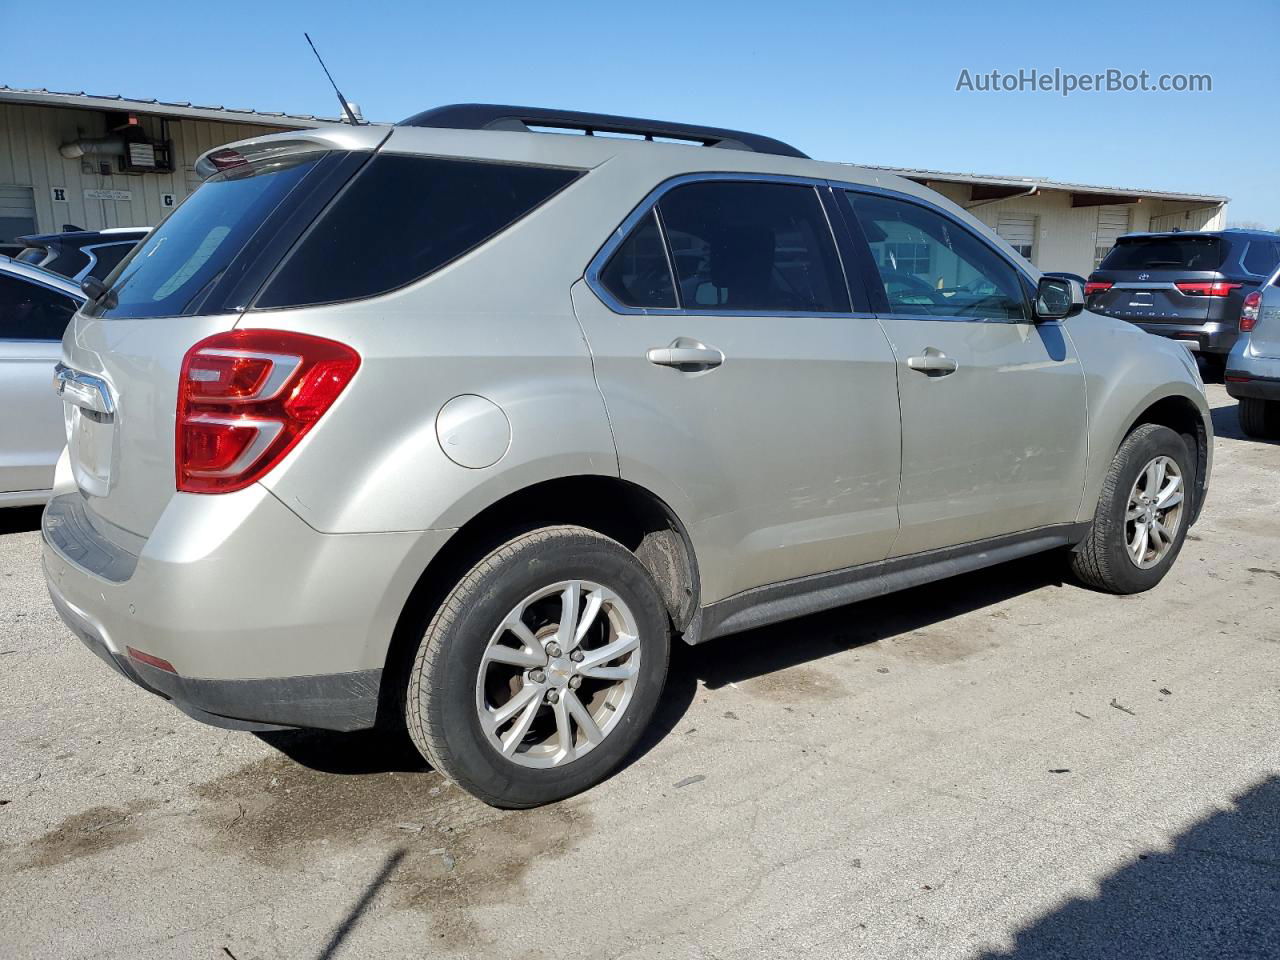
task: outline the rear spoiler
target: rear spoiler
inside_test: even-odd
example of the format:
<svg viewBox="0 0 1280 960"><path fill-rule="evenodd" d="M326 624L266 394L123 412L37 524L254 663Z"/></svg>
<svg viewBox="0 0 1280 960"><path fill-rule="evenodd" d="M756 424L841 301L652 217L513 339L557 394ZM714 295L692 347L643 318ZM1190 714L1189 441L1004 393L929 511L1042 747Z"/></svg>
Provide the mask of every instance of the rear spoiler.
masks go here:
<svg viewBox="0 0 1280 960"><path fill-rule="evenodd" d="M390 135L393 128L368 126L355 128L328 128L305 131L293 131L234 142L205 152L196 161L194 167L198 176L203 180L221 171L242 165L310 153L338 150L375 152Z"/></svg>

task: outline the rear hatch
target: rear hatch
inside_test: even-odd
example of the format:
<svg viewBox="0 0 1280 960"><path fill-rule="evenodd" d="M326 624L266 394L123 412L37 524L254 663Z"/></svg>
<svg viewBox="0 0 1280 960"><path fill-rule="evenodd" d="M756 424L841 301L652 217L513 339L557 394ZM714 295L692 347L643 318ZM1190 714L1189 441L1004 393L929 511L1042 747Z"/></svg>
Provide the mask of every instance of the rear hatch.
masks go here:
<svg viewBox="0 0 1280 960"><path fill-rule="evenodd" d="M64 339L64 362L95 385L86 399L66 402L68 441L72 471L92 517L138 537L148 537L175 491L175 426L179 377L186 352L199 340L230 329L287 250L384 138L386 133L365 130L276 136L246 142L202 158L203 172L214 174L106 278L107 293L78 313Z"/></svg>
<svg viewBox="0 0 1280 960"><path fill-rule="evenodd" d="M1280 360L1280 285L1280 277L1276 277L1271 284L1262 288L1262 297L1257 322L1250 335L1250 350L1255 356Z"/></svg>
<svg viewBox="0 0 1280 960"><path fill-rule="evenodd" d="M1089 277L1088 308L1092 311L1143 324L1181 324L1198 325L1220 317L1222 302L1234 288L1220 271L1227 249L1218 236L1171 233L1121 237L1097 270Z"/></svg>

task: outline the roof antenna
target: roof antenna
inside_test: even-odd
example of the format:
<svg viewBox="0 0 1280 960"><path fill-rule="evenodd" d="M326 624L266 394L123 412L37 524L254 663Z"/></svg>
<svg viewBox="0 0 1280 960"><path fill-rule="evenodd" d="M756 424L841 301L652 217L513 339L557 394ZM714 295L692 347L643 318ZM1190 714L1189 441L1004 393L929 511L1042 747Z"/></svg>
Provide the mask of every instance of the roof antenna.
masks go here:
<svg viewBox="0 0 1280 960"><path fill-rule="evenodd" d="M333 78L310 37L308 33L304 32L304 36L334 89L344 113L349 123L354 126L361 125L351 105L338 88Z"/></svg>

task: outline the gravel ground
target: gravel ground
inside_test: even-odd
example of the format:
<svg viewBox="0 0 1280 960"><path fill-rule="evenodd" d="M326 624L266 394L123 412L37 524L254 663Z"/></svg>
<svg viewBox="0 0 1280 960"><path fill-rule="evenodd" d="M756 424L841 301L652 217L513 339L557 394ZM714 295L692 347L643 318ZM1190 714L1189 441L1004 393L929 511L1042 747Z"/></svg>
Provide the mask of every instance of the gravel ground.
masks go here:
<svg viewBox="0 0 1280 960"><path fill-rule="evenodd" d="M1245 957L1280 957L1280 446L1245 440L1222 387L1210 387L1219 437L1210 502L1171 575L1151 594L1119 599L1074 586L1057 557L1033 559L692 649L678 649L658 728L626 769L589 794L535 812L503 813L481 806L425 768L405 746L364 735L276 734L262 737L204 727L114 676L61 626L42 587L35 512L10 511L0 516L0 957L289 958L437 956L594 958Z"/></svg>

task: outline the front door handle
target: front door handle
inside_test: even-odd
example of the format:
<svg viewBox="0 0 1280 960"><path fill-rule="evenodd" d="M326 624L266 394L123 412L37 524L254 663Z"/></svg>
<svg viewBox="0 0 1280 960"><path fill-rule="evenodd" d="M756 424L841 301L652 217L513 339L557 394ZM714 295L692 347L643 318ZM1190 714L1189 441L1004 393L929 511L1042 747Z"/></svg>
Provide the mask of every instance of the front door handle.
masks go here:
<svg viewBox="0 0 1280 960"><path fill-rule="evenodd" d="M923 355L908 357L907 364L910 369L923 373L931 377L939 377L948 375L958 370L958 364L956 360L948 357L933 348L927 348Z"/></svg>
<svg viewBox="0 0 1280 960"><path fill-rule="evenodd" d="M717 367L724 362L725 356L720 350L689 338L679 337L668 346L648 349L646 359L653 364L681 369L687 372Z"/></svg>

